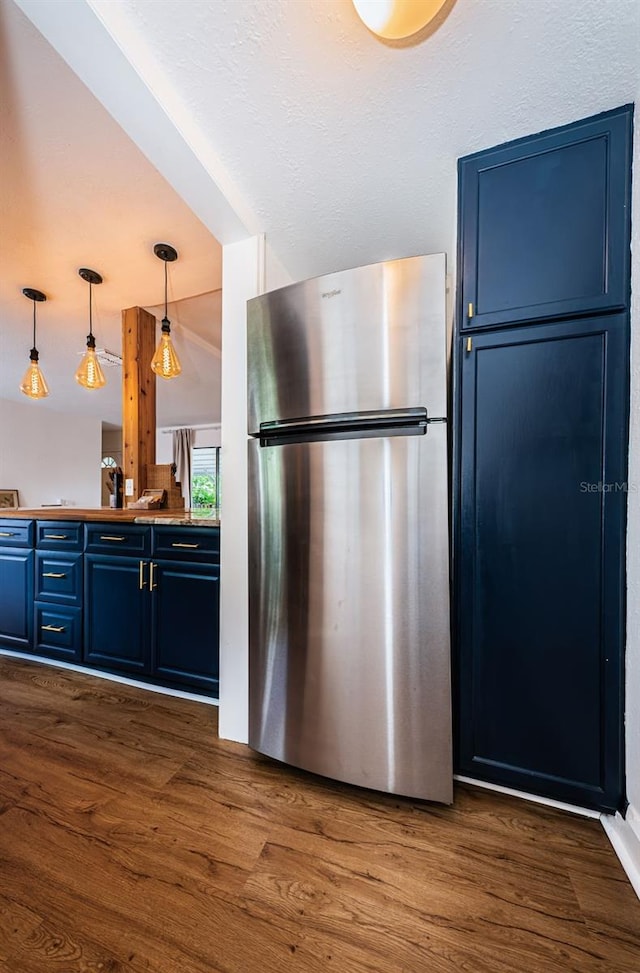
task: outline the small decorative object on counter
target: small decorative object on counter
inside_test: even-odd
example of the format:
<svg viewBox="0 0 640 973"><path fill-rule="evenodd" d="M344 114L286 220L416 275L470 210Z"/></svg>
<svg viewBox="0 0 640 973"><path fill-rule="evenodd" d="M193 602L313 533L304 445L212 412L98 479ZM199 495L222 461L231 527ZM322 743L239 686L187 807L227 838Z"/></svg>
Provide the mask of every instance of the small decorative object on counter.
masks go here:
<svg viewBox="0 0 640 973"><path fill-rule="evenodd" d="M123 507L123 475L122 470L118 467L109 471L110 487L111 492L109 500L109 506L113 509L119 509Z"/></svg>
<svg viewBox="0 0 640 973"><path fill-rule="evenodd" d="M18 494L18 490L12 489L0 489L0 509L16 509L19 507Z"/></svg>
<svg viewBox="0 0 640 973"><path fill-rule="evenodd" d="M162 507L166 499L166 491L163 489L145 489L140 497L134 502L129 503L129 509L158 509Z"/></svg>

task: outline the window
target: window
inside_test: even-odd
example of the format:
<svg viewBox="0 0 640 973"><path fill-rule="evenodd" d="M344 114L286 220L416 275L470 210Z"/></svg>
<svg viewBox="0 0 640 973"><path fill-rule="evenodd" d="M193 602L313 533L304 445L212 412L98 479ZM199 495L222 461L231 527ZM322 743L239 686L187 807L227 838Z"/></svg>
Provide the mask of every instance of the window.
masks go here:
<svg viewBox="0 0 640 973"><path fill-rule="evenodd" d="M216 508L220 506L220 447L197 447L192 450L191 508Z"/></svg>

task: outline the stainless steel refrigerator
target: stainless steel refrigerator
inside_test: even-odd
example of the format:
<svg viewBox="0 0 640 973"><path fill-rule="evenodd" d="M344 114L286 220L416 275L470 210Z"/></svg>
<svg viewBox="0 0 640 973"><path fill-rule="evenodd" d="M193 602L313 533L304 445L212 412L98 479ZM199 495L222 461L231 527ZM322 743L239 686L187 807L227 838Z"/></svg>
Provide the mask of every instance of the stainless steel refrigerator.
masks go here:
<svg viewBox="0 0 640 973"><path fill-rule="evenodd" d="M249 745L259 752L318 774L377 790L448 803L452 801L445 290L445 257L438 254L390 261L320 277L274 291L248 302L249 466Z"/></svg>

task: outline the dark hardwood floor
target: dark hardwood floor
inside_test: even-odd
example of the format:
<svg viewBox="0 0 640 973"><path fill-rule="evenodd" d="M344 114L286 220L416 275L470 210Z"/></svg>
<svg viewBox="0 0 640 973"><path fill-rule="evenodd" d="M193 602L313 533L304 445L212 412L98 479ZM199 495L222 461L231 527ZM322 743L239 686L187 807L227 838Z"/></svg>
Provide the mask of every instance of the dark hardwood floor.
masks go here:
<svg viewBox="0 0 640 973"><path fill-rule="evenodd" d="M640 969L640 905L598 823L477 789L458 786L454 807L448 808L362 791L285 768L216 737L217 709L197 702L170 698L92 677L0 656L0 970L4 973L321 973L459 973L637 973Z"/></svg>

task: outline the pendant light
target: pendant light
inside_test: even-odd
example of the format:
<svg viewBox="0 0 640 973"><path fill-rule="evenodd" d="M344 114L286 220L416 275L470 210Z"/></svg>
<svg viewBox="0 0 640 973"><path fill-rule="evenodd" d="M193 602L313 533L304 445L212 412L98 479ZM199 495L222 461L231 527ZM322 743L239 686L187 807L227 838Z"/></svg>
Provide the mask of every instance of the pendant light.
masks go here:
<svg viewBox="0 0 640 973"><path fill-rule="evenodd" d="M76 381L83 387L91 390L101 388L107 383L99 361L96 356L95 349L96 345L92 330L92 286L103 283L101 275L91 269L81 268L78 271L79 276L89 284L89 334L87 338L87 349L75 374Z"/></svg>
<svg viewBox="0 0 640 973"><path fill-rule="evenodd" d="M33 302L33 346L30 353L30 364L20 384L20 391L31 398L38 399L43 398L49 395L49 390L39 365L39 356L36 346L36 303L46 301L46 295L40 291L30 288L23 288L23 294Z"/></svg>
<svg viewBox="0 0 640 973"><path fill-rule="evenodd" d="M171 340L170 331L170 322L167 316L167 263L175 261L178 256L177 252L171 245L159 243L154 246L154 252L157 257L164 261L164 316L162 320L162 329L161 338L151 363L151 367L155 374L166 379L175 377L181 373L181 366Z"/></svg>

